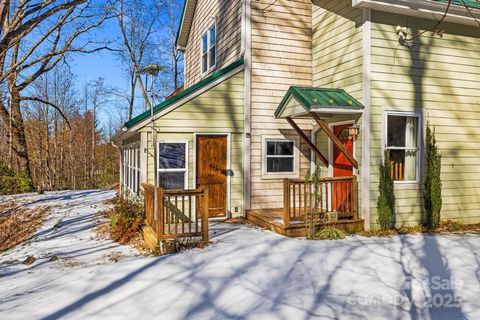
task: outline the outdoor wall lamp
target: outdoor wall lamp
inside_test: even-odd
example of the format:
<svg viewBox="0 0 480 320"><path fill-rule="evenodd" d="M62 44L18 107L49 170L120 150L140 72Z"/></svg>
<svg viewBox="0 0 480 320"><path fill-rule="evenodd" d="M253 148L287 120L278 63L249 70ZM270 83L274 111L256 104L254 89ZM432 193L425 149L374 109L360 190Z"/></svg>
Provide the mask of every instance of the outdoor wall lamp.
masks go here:
<svg viewBox="0 0 480 320"><path fill-rule="evenodd" d="M352 139L356 138L359 134L360 129L359 126L355 125L354 125L347 128L349 138Z"/></svg>

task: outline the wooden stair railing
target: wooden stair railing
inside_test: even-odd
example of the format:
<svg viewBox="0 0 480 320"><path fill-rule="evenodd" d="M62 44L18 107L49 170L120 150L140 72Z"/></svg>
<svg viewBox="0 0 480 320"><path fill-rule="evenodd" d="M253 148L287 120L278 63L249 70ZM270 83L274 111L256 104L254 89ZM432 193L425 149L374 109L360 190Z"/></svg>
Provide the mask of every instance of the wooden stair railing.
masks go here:
<svg viewBox="0 0 480 320"><path fill-rule="evenodd" d="M144 189L145 209L146 217L145 221L156 233L158 240L192 237L201 237L203 241L208 241L208 209L208 193L208 189L186 189L188 190L179 189L173 190L157 189L158 209L157 208L158 217L155 218L153 200L154 187L150 184L142 184Z"/></svg>

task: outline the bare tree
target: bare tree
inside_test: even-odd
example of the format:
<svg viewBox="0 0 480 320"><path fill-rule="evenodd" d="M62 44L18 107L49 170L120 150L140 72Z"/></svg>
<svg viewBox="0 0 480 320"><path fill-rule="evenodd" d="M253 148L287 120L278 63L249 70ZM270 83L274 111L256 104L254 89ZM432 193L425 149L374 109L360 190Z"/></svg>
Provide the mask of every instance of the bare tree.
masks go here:
<svg viewBox="0 0 480 320"><path fill-rule="evenodd" d="M96 41L88 38L88 34L103 23L109 16L111 8L100 7L91 0L30 0L16 1L2 0L0 7L0 68L0 85L6 85L10 99L8 108L0 99L0 115L3 121L7 123L11 117L11 130L8 134L12 141L11 147L17 157L20 169L26 173L27 177L31 179L31 175L27 143L25 136L25 126L21 106L22 101L29 100L34 100L38 101L38 97L23 96L22 92L38 79L42 75L52 70L65 59L66 55L73 52L82 53L88 53L108 48L104 45L98 45ZM61 109L49 101L49 105L61 113Z"/></svg>
<svg viewBox="0 0 480 320"><path fill-rule="evenodd" d="M95 184L95 157L97 141L97 132L96 128L97 120L97 116L99 109L109 102L109 89L105 85L103 78L98 78L89 84L90 89L88 93L90 100L92 117L93 123L90 134L91 134L91 145L90 168L90 174L89 179L92 184Z"/></svg>
<svg viewBox="0 0 480 320"><path fill-rule="evenodd" d="M169 95L180 87L183 82L182 73L184 72L180 69L180 65L183 59L183 55L177 48L175 44L178 20L176 13L178 10L178 0L168 0L166 14L166 25L164 26L166 30L164 39L160 39L159 43L163 44L167 44L160 47L159 49L165 61L166 68L165 68L163 76L163 85L165 89L165 95Z"/></svg>
<svg viewBox="0 0 480 320"><path fill-rule="evenodd" d="M116 15L123 42L123 50L121 54L121 59L127 67L130 83L129 119L132 119L136 85L138 84L145 102L148 108L153 107L147 92L148 89L142 80L141 73L142 66L152 61L155 57L156 46L154 42L154 36L159 30L159 22L161 11L163 4L162 0L119 0L119 3Z"/></svg>

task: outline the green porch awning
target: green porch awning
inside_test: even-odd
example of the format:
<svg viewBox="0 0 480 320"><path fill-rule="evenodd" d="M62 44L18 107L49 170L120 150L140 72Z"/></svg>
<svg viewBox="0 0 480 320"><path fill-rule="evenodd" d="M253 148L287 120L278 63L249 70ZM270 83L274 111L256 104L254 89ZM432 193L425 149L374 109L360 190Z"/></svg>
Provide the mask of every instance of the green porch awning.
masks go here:
<svg viewBox="0 0 480 320"><path fill-rule="evenodd" d="M344 89L338 89L310 87L291 86L282 101L276 110L274 114L277 119L290 117L291 118L311 117L310 113L339 114L349 114L362 113L364 106L350 95Z"/></svg>
<svg viewBox="0 0 480 320"><path fill-rule="evenodd" d="M452 4L460 6L466 6L470 8L475 8L479 9L480 8L480 4L478 1L474 0L452 0ZM449 2L449 0L434 0L432 1L448 4Z"/></svg>

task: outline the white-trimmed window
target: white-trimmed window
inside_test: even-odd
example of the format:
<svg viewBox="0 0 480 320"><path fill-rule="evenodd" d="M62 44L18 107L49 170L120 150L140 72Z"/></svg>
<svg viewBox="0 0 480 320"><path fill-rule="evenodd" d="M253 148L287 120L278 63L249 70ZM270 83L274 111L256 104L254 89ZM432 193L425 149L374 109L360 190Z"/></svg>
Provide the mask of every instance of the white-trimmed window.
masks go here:
<svg viewBox="0 0 480 320"><path fill-rule="evenodd" d="M410 113L386 112L386 135L385 140L386 144L386 148L389 152L390 158L390 166L392 179L397 182L417 182L419 174L419 148L420 144L419 117L417 114Z"/></svg>
<svg viewBox="0 0 480 320"><path fill-rule="evenodd" d="M188 182L188 142L158 142L158 186L165 189L183 189L188 187L187 180Z"/></svg>
<svg viewBox="0 0 480 320"><path fill-rule="evenodd" d="M134 144L125 146L122 150L122 181L123 189L133 194L138 194L140 189L140 149L138 145Z"/></svg>
<svg viewBox="0 0 480 320"><path fill-rule="evenodd" d="M290 140L272 139L266 138L264 144L264 152L265 156L264 165L264 172L267 174L294 174L296 171L296 169L295 141Z"/></svg>
<svg viewBox="0 0 480 320"><path fill-rule="evenodd" d="M213 24L208 30L208 31L203 34L201 38L201 66L202 74L208 73L210 71L215 67L216 63L216 39L217 41L216 32L216 24Z"/></svg>

